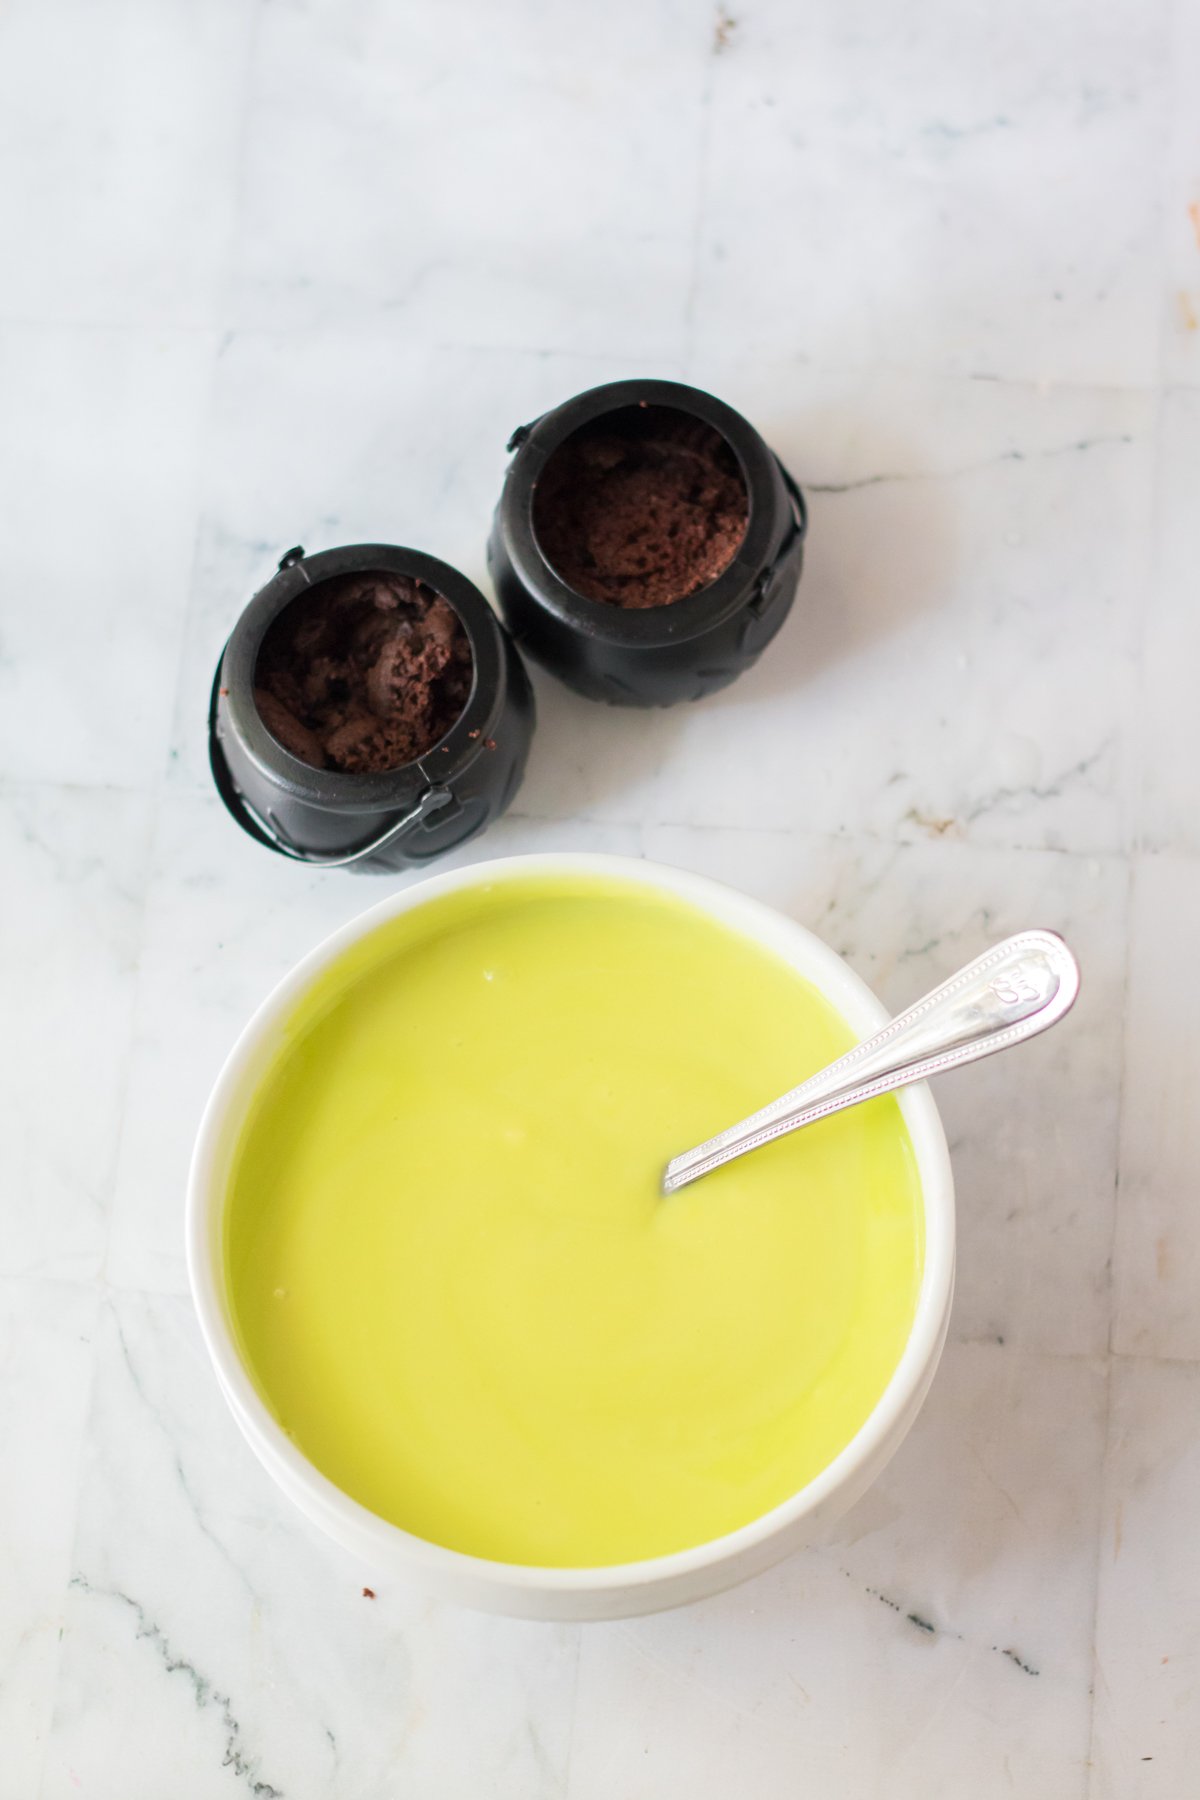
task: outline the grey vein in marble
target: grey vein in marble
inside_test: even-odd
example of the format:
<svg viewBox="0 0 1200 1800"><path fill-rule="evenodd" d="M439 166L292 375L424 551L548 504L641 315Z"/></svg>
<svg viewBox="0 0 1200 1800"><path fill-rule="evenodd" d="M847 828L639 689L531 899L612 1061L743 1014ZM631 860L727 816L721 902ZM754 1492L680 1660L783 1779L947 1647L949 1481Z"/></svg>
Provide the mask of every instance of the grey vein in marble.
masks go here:
<svg viewBox="0 0 1200 1800"><path fill-rule="evenodd" d="M71 1577L71 1585L91 1598L118 1603L131 1613L135 1622L134 1637L150 1645L168 1676L182 1675L191 1686L197 1710L215 1708L226 1736L221 1766L230 1769L256 1800L286 1800L282 1790L258 1778L259 1758L247 1754L243 1746L242 1729L232 1710L230 1697L216 1688L211 1680L202 1674L188 1658L176 1652L162 1629L148 1616L144 1607L137 1599L119 1590L97 1588L82 1573Z"/></svg>

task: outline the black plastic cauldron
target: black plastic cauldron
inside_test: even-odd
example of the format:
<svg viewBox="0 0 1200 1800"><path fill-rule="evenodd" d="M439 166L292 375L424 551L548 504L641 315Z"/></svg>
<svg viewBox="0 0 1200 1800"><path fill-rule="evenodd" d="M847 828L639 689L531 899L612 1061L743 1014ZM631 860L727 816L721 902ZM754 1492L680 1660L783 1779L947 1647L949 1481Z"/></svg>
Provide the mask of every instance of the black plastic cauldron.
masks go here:
<svg viewBox="0 0 1200 1800"><path fill-rule="evenodd" d="M299 547L284 555L277 574L250 600L226 644L214 681L209 723L210 760L217 787L232 816L252 837L283 856L318 867L381 871L421 866L480 832L505 811L521 782L534 726L534 701L527 673L507 631L477 588L456 569L422 552L393 545L350 545L308 556ZM330 578L375 571L416 579L445 599L458 615L469 640L473 663L472 685L463 711L441 740L417 760L383 773L348 773L315 768L293 756L266 728L254 701L255 669L266 630L292 601Z"/></svg>
<svg viewBox="0 0 1200 1800"><path fill-rule="evenodd" d="M756 660L788 615L801 573L807 512L800 489L751 424L739 413L709 393L670 381L635 379L594 387L514 432L508 447L515 451L495 515L489 546L489 562L501 611L521 648L583 696L619 704L659 707L704 696L732 682ZM580 428L635 407L664 408L714 428L736 457L750 505L745 536L730 565L705 588L668 604L633 611L579 594L558 575L539 544L535 526L534 490L553 454Z"/></svg>

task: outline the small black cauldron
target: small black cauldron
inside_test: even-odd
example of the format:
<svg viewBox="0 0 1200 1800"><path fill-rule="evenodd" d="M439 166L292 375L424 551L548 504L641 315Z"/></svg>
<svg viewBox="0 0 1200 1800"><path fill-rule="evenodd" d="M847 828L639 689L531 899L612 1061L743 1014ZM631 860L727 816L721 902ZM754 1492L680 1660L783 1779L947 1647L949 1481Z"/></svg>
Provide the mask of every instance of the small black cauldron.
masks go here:
<svg viewBox="0 0 1200 1800"><path fill-rule="evenodd" d="M801 490L747 419L707 392L673 382L637 379L597 387L569 400L513 434L508 448L515 451L496 512L489 545L489 562L502 614L521 647L576 691L590 698L628 705L666 705L703 696L730 683L755 661L781 626L792 604L801 571L807 514ZM618 435L638 426L635 409L650 412L686 446L688 431L718 445L743 490L744 535L716 578L668 603L613 604L572 587L547 551L545 523L539 524L539 482L555 481L556 459L598 426ZM587 567L587 550L573 568Z"/></svg>
<svg viewBox="0 0 1200 1800"><path fill-rule="evenodd" d="M527 674L506 630L477 588L453 567L419 551L387 545L352 545L308 556L299 547L284 555L277 574L249 601L226 645L214 681L209 722L210 761L217 788L233 817L250 835L279 854L318 867L388 872L421 865L477 834L505 811L521 782L534 726L534 701ZM266 632L292 602L336 578L373 572L417 581L449 604L466 634L471 654L470 687L462 711L439 741L414 760L382 772L354 773L315 767L290 752L266 726L255 699L256 670Z"/></svg>

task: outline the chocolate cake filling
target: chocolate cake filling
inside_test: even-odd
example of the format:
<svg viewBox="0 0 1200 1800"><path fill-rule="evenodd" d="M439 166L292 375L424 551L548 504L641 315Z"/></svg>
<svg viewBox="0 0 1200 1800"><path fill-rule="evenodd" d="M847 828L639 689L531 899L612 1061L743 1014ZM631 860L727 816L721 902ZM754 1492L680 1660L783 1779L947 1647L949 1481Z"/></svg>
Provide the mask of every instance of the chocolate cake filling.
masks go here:
<svg viewBox="0 0 1200 1800"><path fill-rule="evenodd" d="M585 597L631 610L672 604L710 584L731 564L745 535L749 511L748 495L736 457L721 434L702 421L672 408L645 405L620 409L579 428L551 456L534 490L533 525L541 551L562 581Z"/></svg>
<svg viewBox="0 0 1200 1800"><path fill-rule="evenodd" d="M385 772L417 759L443 738L463 711L472 685L472 654L466 631L451 605L419 580L371 571L327 580L286 607L265 634L255 670L255 704L268 731L293 755L310 766L352 773Z"/></svg>

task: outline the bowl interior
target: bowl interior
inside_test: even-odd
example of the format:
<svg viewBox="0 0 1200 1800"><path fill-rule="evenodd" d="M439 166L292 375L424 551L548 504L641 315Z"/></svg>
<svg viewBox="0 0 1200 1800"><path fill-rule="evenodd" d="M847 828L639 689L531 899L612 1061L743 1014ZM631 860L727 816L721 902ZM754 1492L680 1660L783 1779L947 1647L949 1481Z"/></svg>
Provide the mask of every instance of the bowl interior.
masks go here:
<svg viewBox="0 0 1200 1800"><path fill-rule="evenodd" d="M782 957L824 995L860 1037L886 1023L886 1010L837 954L802 927L732 889L688 873L631 859L584 855L507 858L434 877L391 896L330 937L297 965L259 1008L238 1040L215 1086L200 1128L188 1187L188 1270L201 1327L226 1399L258 1456L309 1515L362 1554L388 1564L401 1557L429 1574L471 1579L515 1591L575 1592L650 1584L731 1558L821 1507L865 1467L919 1398L939 1349L953 1274L953 1192L945 1140L931 1096L923 1085L905 1090L898 1096L918 1166L924 1211L925 1262L908 1342L884 1392L854 1438L812 1481L782 1504L723 1537L644 1562L589 1568L545 1567L492 1562L428 1542L369 1512L323 1476L286 1435L264 1403L239 1353L225 1288L222 1243L226 1193L238 1143L253 1095L275 1059L294 1007L325 969L395 916L462 888L494 886L539 875L601 875L676 895Z"/></svg>

